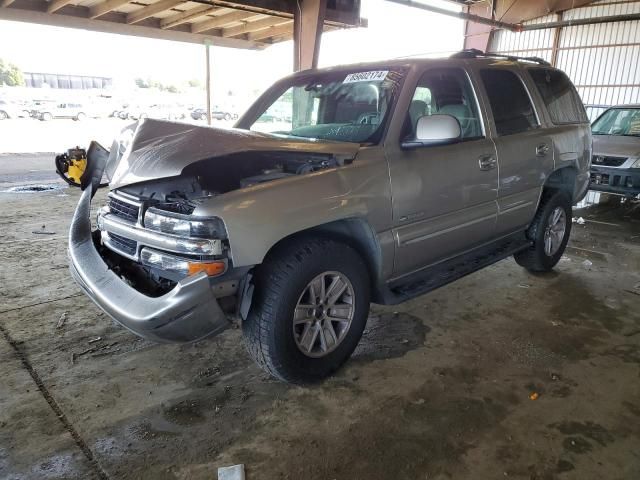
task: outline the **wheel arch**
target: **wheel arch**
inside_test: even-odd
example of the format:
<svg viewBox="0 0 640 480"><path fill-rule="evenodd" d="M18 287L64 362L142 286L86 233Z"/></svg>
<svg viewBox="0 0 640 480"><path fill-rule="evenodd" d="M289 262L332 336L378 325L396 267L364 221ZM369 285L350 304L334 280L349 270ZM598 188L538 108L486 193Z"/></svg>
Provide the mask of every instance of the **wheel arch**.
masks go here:
<svg viewBox="0 0 640 480"><path fill-rule="evenodd" d="M263 262L267 260L274 252L287 247L291 242L310 237L319 238L328 238L345 244L353 248L363 258L369 274L372 300L376 302L380 295L379 290L381 283L383 264L382 248L374 231L367 221L361 218L347 218L329 222L291 233L281 239L269 248L264 257Z"/></svg>
<svg viewBox="0 0 640 480"><path fill-rule="evenodd" d="M544 196L545 190L559 190L568 194L573 204L576 193L576 183L578 175L578 170L573 166L566 166L557 169L550 174L543 186L543 191L542 193Z"/></svg>

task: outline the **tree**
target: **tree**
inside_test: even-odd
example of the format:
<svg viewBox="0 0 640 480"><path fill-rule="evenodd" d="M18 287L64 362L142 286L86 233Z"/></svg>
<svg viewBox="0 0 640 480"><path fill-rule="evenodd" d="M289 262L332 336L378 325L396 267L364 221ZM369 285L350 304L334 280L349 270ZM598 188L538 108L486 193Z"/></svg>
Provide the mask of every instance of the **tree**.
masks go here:
<svg viewBox="0 0 640 480"><path fill-rule="evenodd" d="M20 86L24 85L24 78L22 73L20 69L15 65L10 63L6 63L0 58L0 85L13 86Z"/></svg>

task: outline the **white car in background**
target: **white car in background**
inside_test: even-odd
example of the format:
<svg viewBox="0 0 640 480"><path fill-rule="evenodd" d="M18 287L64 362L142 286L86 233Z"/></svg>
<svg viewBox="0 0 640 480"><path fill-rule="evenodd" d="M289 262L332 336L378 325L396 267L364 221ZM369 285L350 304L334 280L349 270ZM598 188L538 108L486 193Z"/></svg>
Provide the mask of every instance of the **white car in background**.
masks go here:
<svg viewBox="0 0 640 480"><path fill-rule="evenodd" d="M53 104L39 110L36 116L39 120L46 121L54 119L72 119L78 121L84 120L88 116L86 107L81 104L75 103L56 103L58 104Z"/></svg>
<svg viewBox="0 0 640 480"><path fill-rule="evenodd" d="M23 106L18 103L5 100L0 100L0 120L12 119L29 117L29 111L24 108Z"/></svg>

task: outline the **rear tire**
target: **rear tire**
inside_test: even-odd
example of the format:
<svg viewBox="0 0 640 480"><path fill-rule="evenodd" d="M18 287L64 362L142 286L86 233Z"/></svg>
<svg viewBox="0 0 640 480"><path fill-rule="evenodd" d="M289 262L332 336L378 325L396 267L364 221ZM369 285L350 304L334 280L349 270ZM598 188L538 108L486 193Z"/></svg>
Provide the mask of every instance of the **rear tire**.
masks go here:
<svg viewBox="0 0 640 480"><path fill-rule="evenodd" d="M346 245L329 239L313 238L303 238L288 242L272 253L258 269L254 278L255 291L247 320L243 322L243 331L247 350L256 362L270 374L286 382L305 383L321 380L331 374L347 361L359 342L368 317L370 297L369 275L364 261L354 249Z"/></svg>
<svg viewBox="0 0 640 480"><path fill-rule="evenodd" d="M0 110L0 120L5 120L9 118L9 115L4 111Z"/></svg>
<svg viewBox="0 0 640 480"><path fill-rule="evenodd" d="M79 113L78 113L75 119L77 121L81 121L85 119L86 117L87 116L83 113L81 112Z"/></svg>
<svg viewBox="0 0 640 480"><path fill-rule="evenodd" d="M519 265L532 272L547 272L553 269L563 255L570 235L572 224L572 213L570 199L564 191L551 190L544 193L536 214L527 232L527 237L534 243L531 247L515 254L514 258Z"/></svg>

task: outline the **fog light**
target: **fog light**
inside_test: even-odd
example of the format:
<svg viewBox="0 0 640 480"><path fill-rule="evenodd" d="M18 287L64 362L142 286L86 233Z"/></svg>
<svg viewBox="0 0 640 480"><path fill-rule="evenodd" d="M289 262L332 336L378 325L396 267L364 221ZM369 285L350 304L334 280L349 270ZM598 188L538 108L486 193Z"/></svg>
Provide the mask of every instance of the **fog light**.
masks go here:
<svg viewBox="0 0 640 480"><path fill-rule="evenodd" d="M226 272L226 262L218 260L216 261L196 261L164 253L147 248L143 248L140 255L142 264L156 269L186 275L192 275L202 271L211 276L216 276Z"/></svg>

